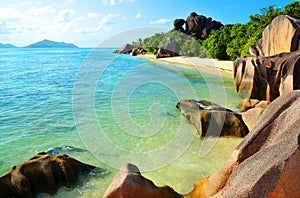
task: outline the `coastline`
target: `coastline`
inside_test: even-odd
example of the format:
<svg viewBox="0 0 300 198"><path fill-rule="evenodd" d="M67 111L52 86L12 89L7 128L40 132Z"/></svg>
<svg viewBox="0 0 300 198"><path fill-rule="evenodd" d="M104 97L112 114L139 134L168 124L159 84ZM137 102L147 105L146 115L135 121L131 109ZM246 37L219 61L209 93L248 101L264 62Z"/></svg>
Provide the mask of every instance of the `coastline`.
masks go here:
<svg viewBox="0 0 300 198"><path fill-rule="evenodd" d="M191 69L200 71L201 72L205 72L231 78L233 77L233 62L235 61L222 61L210 58L189 57L181 56L172 57L164 58L159 58L157 59L155 55L151 54L147 54L145 55L137 55L137 57L147 59L151 61L164 63L171 64L176 66L183 67Z"/></svg>

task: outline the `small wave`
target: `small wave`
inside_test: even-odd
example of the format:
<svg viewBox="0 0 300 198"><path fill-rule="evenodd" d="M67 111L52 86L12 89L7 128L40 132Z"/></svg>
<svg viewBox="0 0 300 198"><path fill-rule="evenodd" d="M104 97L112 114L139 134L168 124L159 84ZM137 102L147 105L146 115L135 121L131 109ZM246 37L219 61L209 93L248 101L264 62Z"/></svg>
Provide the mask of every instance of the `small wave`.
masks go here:
<svg viewBox="0 0 300 198"><path fill-rule="evenodd" d="M70 146L60 146L58 147L52 147L47 150L46 153L55 155L59 155L65 153L73 153L75 152L77 153L90 152L84 149L74 147Z"/></svg>

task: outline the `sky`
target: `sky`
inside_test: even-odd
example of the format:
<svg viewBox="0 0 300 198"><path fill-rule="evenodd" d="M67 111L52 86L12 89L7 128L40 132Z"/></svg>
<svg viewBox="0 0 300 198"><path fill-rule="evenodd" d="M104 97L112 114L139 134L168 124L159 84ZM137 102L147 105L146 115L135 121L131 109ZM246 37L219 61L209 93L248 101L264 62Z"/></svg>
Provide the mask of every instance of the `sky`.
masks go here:
<svg viewBox="0 0 300 198"><path fill-rule="evenodd" d="M191 12L195 12L222 22L223 24L246 23L251 14L260 13L260 9L273 5L279 6L282 8L287 4L296 0L273 0L272 2L265 0L255 0L237 1L229 0L225 1L217 0L204 1L198 0L172 0L89 0L5 0L0 1L0 43L11 43L17 46L24 46L45 39L62 42L73 43L81 47L96 47L104 43L109 46L108 41L114 41L114 45L118 45L122 42L131 39L135 40L149 36L156 32L167 31L172 29L174 19L181 18L186 19Z"/></svg>

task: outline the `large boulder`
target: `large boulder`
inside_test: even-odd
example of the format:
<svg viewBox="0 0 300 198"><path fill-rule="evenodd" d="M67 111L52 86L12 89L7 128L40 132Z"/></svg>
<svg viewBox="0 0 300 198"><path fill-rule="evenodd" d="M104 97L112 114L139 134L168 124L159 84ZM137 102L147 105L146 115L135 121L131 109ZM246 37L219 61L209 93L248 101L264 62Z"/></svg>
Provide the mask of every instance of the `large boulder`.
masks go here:
<svg viewBox="0 0 300 198"><path fill-rule="evenodd" d="M262 100L272 101L279 96L294 90L300 89L300 51L293 52L287 53L282 53L277 55L266 57L248 56L241 58L236 59L234 63L234 83L236 87L237 93L244 98L248 98Z"/></svg>
<svg viewBox="0 0 300 198"><path fill-rule="evenodd" d="M208 18L202 15L198 15L197 13L193 12L187 17L186 22L186 33L189 35L197 35L195 36L202 38L200 39L205 39L209 35L212 30L217 30L221 29L224 25L220 22L214 20L213 21L211 17Z"/></svg>
<svg viewBox="0 0 300 198"><path fill-rule="evenodd" d="M134 46L130 44L127 44L123 45L120 49L115 51L115 53L122 54L130 54L134 48Z"/></svg>
<svg viewBox="0 0 300 198"><path fill-rule="evenodd" d="M0 177L0 197L32 198L41 193L46 193L52 195L62 186L67 187L71 187L77 182L80 175L86 173L88 173L96 168L94 166L82 163L64 154L57 156L51 154L43 153L39 153L27 161L15 166L9 171L7 173Z"/></svg>
<svg viewBox="0 0 300 198"><path fill-rule="evenodd" d="M296 19L286 15L281 15L275 18L274 18L270 25L267 26L264 31L260 40L255 45L250 47L250 54L258 56L272 56L284 52L289 52L296 51L300 50L300 21Z"/></svg>
<svg viewBox="0 0 300 198"><path fill-rule="evenodd" d="M223 167L207 178L197 181L193 191L185 196L189 198L208 197L228 198L237 197L245 198L250 197L300 197L300 130L300 91L294 91L278 98L272 102L262 115L254 128L244 139L236 149Z"/></svg>
<svg viewBox="0 0 300 198"><path fill-rule="evenodd" d="M142 176L139 170L135 165L131 164L125 164L117 174L114 178L112 182L104 194L104 198L140 198L144 197L159 198L183 198L183 196L175 192L171 187L167 186L162 187L158 187L150 180Z"/></svg>
<svg viewBox="0 0 300 198"><path fill-rule="evenodd" d="M247 135L249 131L247 127L243 121L241 115L231 111L231 110L221 107L219 105L203 100L199 101L193 100L182 100L177 103L176 107L180 109L181 113L189 122L195 126L200 136L232 136L243 137Z"/></svg>
<svg viewBox="0 0 300 198"><path fill-rule="evenodd" d="M187 22L183 19L175 19L173 23L173 30L175 30L185 33L185 31L183 27L183 25Z"/></svg>
<svg viewBox="0 0 300 198"><path fill-rule="evenodd" d="M177 55L178 55L178 51L176 47L176 43L174 39L169 37L167 37L163 44L158 51L156 55L156 58L160 58L173 57Z"/></svg>

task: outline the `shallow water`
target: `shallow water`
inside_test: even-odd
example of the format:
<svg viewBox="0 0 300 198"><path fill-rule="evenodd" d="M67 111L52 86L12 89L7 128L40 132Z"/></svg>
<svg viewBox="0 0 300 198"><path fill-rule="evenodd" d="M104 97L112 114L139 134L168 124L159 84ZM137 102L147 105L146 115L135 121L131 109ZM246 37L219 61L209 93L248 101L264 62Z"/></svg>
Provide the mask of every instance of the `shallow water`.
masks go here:
<svg viewBox="0 0 300 198"><path fill-rule="evenodd" d="M136 163L141 169L143 175L152 180L158 185L170 184L177 192L188 193L197 179L208 176L221 167L241 139L237 138L220 138L215 145L215 138L201 139L197 137L195 128L186 122L175 107L178 100L188 98L211 100L234 110L240 99L235 93L232 79L165 64L156 63L130 56L112 54L113 49L99 49L95 51L87 49L0 49L0 56L0 141L0 174L4 173L14 165L26 160L38 152L45 151L52 147L71 146L77 148L88 149L93 152L79 152L75 150L65 151L71 156L84 162L109 170L109 173L85 179L80 187L73 189L61 189L54 197L101 197L117 171L116 168L127 162ZM107 137L112 145L105 141L99 137ZM163 153L167 147L173 152ZM208 149L205 145L214 145L212 149ZM149 152L158 153L158 155L146 154ZM204 154L205 149L210 152Z"/></svg>

